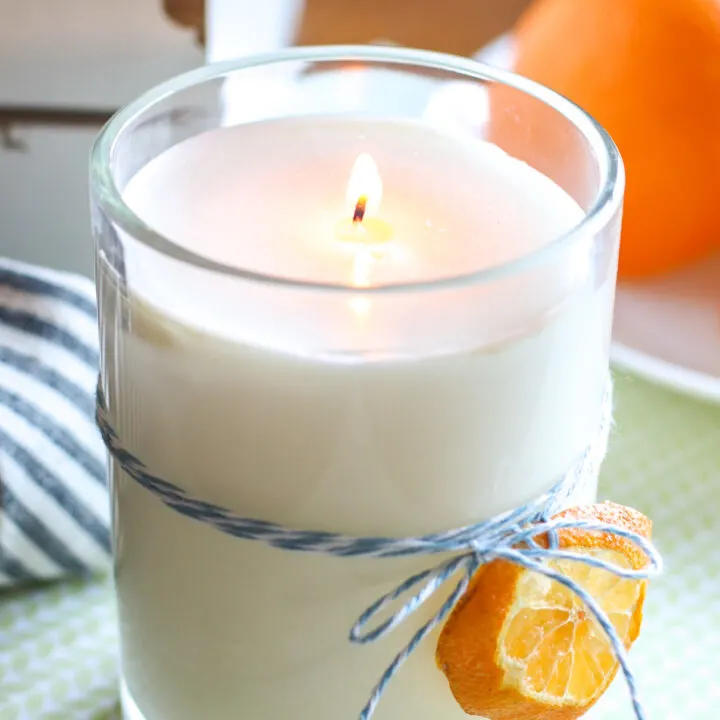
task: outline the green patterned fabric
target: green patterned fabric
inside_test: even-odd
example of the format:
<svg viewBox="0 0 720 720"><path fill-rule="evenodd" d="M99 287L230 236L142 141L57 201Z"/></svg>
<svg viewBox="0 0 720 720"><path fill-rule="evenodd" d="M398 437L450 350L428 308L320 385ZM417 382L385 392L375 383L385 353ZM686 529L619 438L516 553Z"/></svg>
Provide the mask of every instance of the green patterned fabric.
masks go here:
<svg viewBox="0 0 720 720"><path fill-rule="evenodd" d="M720 523L720 409L652 386L631 377L619 377L616 384L616 429L603 473L601 497L637 507L655 521L655 538L666 559L666 574L650 587L643 633L631 654L651 719L716 720L720 703L720 685L717 681L716 659L720 656L720 547L714 534ZM0 596L0 720L113 720L117 717L116 642L112 591L107 581L65 584ZM631 720L625 687L619 679L588 717L592 720Z"/></svg>

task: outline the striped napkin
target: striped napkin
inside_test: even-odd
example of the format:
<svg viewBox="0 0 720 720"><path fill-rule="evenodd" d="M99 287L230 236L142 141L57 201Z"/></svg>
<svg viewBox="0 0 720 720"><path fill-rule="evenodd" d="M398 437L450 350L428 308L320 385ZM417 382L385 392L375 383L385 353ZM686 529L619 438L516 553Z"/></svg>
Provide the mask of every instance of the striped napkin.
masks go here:
<svg viewBox="0 0 720 720"><path fill-rule="evenodd" d="M95 287L85 278L0 259L0 586L108 570L110 566L110 529L105 450L94 423L94 392L98 369Z"/></svg>

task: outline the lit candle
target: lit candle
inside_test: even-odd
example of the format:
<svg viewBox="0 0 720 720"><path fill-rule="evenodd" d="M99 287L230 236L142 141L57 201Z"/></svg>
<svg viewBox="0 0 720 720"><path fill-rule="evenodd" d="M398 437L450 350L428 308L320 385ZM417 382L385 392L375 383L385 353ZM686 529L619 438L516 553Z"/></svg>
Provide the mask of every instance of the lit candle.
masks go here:
<svg viewBox="0 0 720 720"><path fill-rule="evenodd" d="M107 391L116 427L126 444L155 472L201 498L248 516L303 529L336 531L352 535L414 535L466 525L526 501L548 488L571 466L597 432L606 370L612 279L597 286L589 280L589 243L578 242L532 271L465 286L368 294L368 288L401 283L432 283L519 260L558 238L584 219L581 208L551 180L487 143L459 138L414 122L332 117L277 120L214 130L178 144L143 167L124 189L124 200L146 224L184 248L231 267L291 280L346 285L345 294L249 282L172 261L128 239L128 325L103 337ZM421 617L372 646L356 647L347 641L349 627L372 601L427 564L426 558L379 560L294 553L232 538L172 511L116 469L117 581L122 643L125 711L127 719L349 720L356 717L385 667L421 621ZM464 717L435 664L432 638L421 646L392 682L375 720L459 720ZM113 277L100 263L100 289L106 305L118 296Z"/></svg>
<svg viewBox="0 0 720 720"><path fill-rule="evenodd" d="M382 195L382 181L377 167L370 155L364 153L358 156L351 174L346 195L351 215L351 223L350 228L344 228L341 234L348 239L363 244L372 245L384 242L392 238L392 229L385 223L376 219Z"/></svg>

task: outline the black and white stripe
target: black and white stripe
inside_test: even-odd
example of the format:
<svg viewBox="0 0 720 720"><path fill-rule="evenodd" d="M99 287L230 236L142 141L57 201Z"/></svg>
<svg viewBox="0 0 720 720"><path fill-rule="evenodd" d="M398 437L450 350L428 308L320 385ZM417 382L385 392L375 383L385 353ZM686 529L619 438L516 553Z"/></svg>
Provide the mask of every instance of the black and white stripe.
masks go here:
<svg viewBox="0 0 720 720"><path fill-rule="evenodd" d="M0 259L0 587L40 579L108 570L110 563L110 531L105 450L94 423L94 391L98 368L95 291L88 279Z"/></svg>

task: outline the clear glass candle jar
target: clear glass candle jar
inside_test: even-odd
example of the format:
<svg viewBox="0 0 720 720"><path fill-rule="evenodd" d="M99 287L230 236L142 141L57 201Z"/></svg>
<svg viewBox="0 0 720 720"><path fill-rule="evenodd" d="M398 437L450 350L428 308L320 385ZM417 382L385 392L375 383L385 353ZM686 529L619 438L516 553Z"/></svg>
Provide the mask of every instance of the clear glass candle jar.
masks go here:
<svg viewBox="0 0 720 720"><path fill-rule="evenodd" d="M528 501L550 488L577 460L597 435L606 383L624 176L617 148L593 120L569 102L533 83L459 58L417 51L374 48L304 48L199 70L161 85L120 112L105 128L92 154L91 174L102 353L102 386L113 426L124 445L154 473L196 497L241 515L304 530L331 531L357 536L411 536L467 525ZM237 539L171 509L111 463L123 703L126 720L279 720L334 720L357 717L380 674L422 621L423 612L375 644L360 647L349 644L348 631L365 607L429 563L428 558L342 558L274 549L261 542ZM464 717L434 660L435 638L429 637L398 673L378 708L375 720L455 720ZM592 500L596 478L589 478L573 500Z"/></svg>

